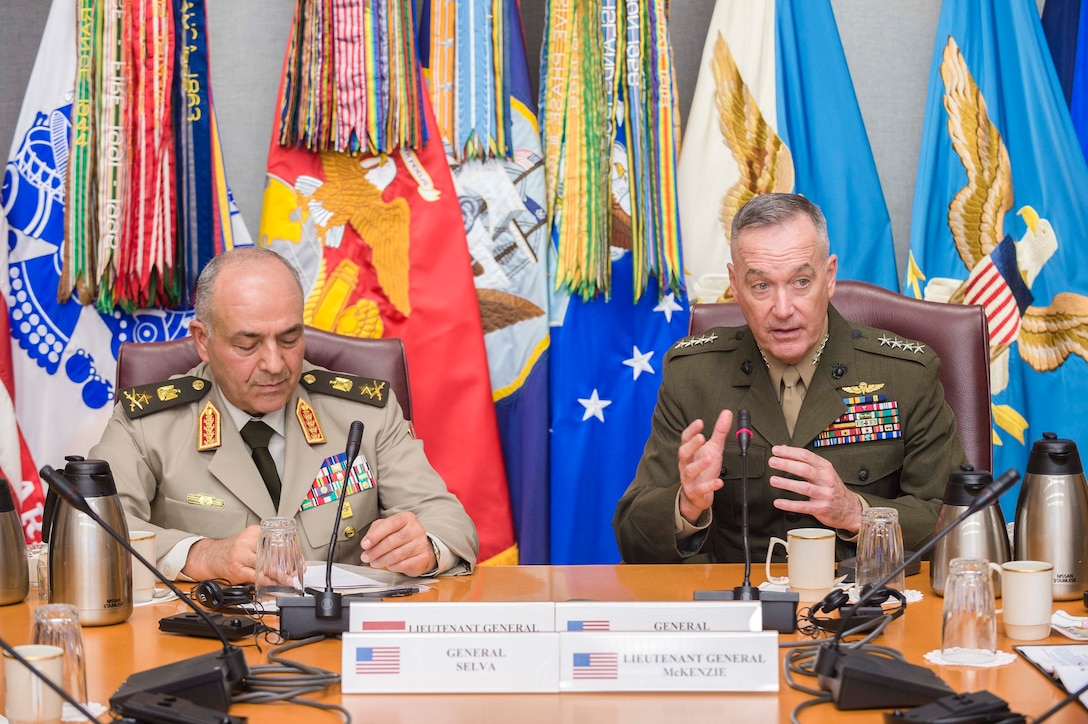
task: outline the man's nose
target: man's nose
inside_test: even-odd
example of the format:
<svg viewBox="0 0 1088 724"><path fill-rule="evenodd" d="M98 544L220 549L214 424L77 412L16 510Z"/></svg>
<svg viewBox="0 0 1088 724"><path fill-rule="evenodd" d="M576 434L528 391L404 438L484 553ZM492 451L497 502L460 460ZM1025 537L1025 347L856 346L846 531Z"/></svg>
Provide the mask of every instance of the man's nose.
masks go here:
<svg viewBox="0 0 1088 724"><path fill-rule="evenodd" d="M773 313L779 318L785 319L791 316L793 306L792 297L788 289L782 288L774 292L773 301Z"/></svg>
<svg viewBox="0 0 1088 724"><path fill-rule="evenodd" d="M274 374L279 372L284 366L284 359L278 344L274 341L265 342L261 347L261 353L259 359L259 366L263 371Z"/></svg>

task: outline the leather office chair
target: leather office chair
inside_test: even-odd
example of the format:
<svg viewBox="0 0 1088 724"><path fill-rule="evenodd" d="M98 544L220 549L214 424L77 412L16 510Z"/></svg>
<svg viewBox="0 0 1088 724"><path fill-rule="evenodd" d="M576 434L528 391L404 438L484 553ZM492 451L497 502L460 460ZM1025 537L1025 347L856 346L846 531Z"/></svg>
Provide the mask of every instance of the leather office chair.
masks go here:
<svg viewBox="0 0 1088 724"><path fill-rule="evenodd" d="M398 338L354 338L308 327L305 331L305 359L313 364L349 374L386 380L394 391L408 422L412 423L412 408L404 342ZM190 336L169 341L144 343L125 343L120 347L117 363L117 389L164 380L172 375L184 373L200 362L195 344Z"/></svg>
<svg viewBox="0 0 1088 724"><path fill-rule="evenodd" d="M984 308L978 305L945 304L914 299L868 283L853 281L838 281L831 302L844 318L857 324L884 329L899 336L925 343L939 355L942 363L940 376L946 399L956 417L960 436L967 458L976 469L992 471L992 432L988 329ZM740 326L746 324L738 304L732 303L696 304L691 310L690 333L698 334L717 326Z"/></svg>

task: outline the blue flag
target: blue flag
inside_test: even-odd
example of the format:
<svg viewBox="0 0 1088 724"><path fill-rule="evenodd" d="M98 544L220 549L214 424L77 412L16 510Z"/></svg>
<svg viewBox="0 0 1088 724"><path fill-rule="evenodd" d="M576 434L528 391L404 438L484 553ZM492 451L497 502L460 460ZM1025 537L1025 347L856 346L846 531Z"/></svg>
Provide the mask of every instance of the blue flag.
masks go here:
<svg viewBox="0 0 1088 724"><path fill-rule="evenodd" d="M1010 0L998 3L944 2L933 55L912 223L911 254L906 281L911 294L933 300L984 304L989 321L996 471L1025 468L1032 443L1048 430L1073 440L1088 441L1088 421L1081 402L1088 397L1088 210L1085 200L1088 173L1051 59L1034 0ZM1007 518L1013 515L1017 493L1015 489L1002 502Z"/></svg>
<svg viewBox="0 0 1088 724"><path fill-rule="evenodd" d="M1069 107L1082 150L1088 158L1088 0L1048 0L1044 8L1042 22L1066 102Z"/></svg>
<svg viewBox="0 0 1088 724"><path fill-rule="evenodd" d="M576 296L553 301L553 315L558 318L552 329L551 392L552 441L551 452L552 506L551 548L553 565L619 562L620 558L611 523L617 502L632 480L650 431L651 419L661 380L661 361L673 342L686 334L689 316L686 301L671 294L659 299L657 278L651 277L649 286L638 302L633 302L632 255L626 251L612 265L613 288L610 302L599 297L587 302Z"/></svg>
<svg viewBox="0 0 1088 724"><path fill-rule="evenodd" d="M716 301L727 288L728 233L733 214L756 193L800 192L821 207L827 218L831 249L839 258L838 278L868 281L897 291L898 285L890 220L831 6L827 0L778 0L772 3L754 3L747 0L719 0L711 20L683 142L678 177L686 281L692 301Z"/></svg>

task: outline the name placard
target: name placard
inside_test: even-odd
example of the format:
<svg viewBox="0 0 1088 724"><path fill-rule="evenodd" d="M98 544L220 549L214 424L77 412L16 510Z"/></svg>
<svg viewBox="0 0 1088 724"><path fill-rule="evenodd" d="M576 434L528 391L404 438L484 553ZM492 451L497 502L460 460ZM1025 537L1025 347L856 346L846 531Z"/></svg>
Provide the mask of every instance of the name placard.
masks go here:
<svg viewBox="0 0 1088 724"><path fill-rule="evenodd" d="M559 633L520 634L443 634L379 633L367 632L343 634L341 690L347 694L370 693L447 693L558 692L559 652Z"/></svg>
<svg viewBox="0 0 1088 724"><path fill-rule="evenodd" d="M395 632L423 634L444 634L531 633L554 632L555 621L554 602L384 602L380 604L353 602L350 611L349 632Z"/></svg>
<svg viewBox="0 0 1088 724"><path fill-rule="evenodd" d="M724 631L753 632L762 630L762 611L760 602L723 601L647 602L560 602L555 604L555 631L588 632L614 631L670 633Z"/></svg>
<svg viewBox="0 0 1088 724"><path fill-rule="evenodd" d="M778 671L778 633L758 631L741 633L721 632L661 634L625 632L589 633L560 633L560 691L709 691L732 692L777 692L779 688Z"/></svg>

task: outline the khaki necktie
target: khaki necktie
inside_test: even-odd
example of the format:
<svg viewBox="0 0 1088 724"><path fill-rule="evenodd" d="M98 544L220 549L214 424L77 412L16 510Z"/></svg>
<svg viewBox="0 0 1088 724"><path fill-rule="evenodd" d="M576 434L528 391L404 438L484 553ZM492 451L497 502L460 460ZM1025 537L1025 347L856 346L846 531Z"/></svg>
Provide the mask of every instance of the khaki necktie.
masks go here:
<svg viewBox="0 0 1088 724"><path fill-rule="evenodd" d="M789 434L792 436L797 421L804 397L805 389L796 366L791 365L784 370L782 380L782 409Z"/></svg>
<svg viewBox="0 0 1088 724"><path fill-rule="evenodd" d="M268 444L274 432L272 428L260 420L250 420L240 431L243 439L250 448L253 460L267 488L275 507L278 509L281 492L281 482L273 459L268 448Z"/></svg>

